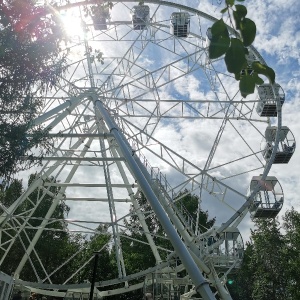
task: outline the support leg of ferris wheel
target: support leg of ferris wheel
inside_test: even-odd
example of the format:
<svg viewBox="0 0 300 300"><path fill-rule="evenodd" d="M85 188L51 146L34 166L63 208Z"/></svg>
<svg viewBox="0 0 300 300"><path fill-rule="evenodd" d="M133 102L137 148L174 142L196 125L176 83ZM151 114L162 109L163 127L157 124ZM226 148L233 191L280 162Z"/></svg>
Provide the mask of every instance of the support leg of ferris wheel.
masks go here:
<svg viewBox="0 0 300 300"><path fill-rule="evenodd" d="M100 112L110 131L113 135L119 146L132 172L138 180L140 186L149 202L157 217L161 223L176 252L182 261L192 279L197 291L202 295L203 299L216 299L210 290L208 282L204 278L202 274L194 260L176 231L162 207L151 187L148 183L140 169L136 163L123 138L116 125L112 120L108 112L104 107L101 101L94 99L95 106Z"/></svg>
<svg viewBox="0 0 300 300"><path fill-rule="evenodd" d="M96 113L98 108L100 114L107 126L110 133L112 133L126 160L132 173L137 180L144 194L148 200L152 208L163 227L175 250L182 261L192 279L197 291L202 295L203 299L211 300L215 298L209 286L209 284L203 276L188 250L176 231L170 220L162 207L153 190L145 178L143 174L124 141L125 139L115 123L112 119L109 113L100 100L95 95L94 102ZM87 61L91 87L95 87L95 85L92 74L91 58L90 57L89 51L86 51L87 55ZM85 44L86 50L88 50L88 45L86 41Z"/></svg>

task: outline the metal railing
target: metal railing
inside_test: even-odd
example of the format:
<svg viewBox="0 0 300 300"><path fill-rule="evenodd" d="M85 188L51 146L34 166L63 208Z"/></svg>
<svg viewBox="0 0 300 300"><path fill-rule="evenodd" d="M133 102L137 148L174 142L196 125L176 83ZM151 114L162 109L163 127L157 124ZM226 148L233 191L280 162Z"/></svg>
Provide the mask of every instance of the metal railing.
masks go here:
<svg viewBox="0 0 300 300"><path fill-rule="evenodd" d="M178 196L167 180L165 175L162 173L158 167L152 167L150 163L142 153L138 151L136 154L139 158L141 162L145 167L149 174L153 185L154 185L156 192L160 192L168 201L169 206L173 209L177 216L184 225L190 234L194 235L196 227L196 222L194 218L179 199L176 202L176 197Z"/></svg>

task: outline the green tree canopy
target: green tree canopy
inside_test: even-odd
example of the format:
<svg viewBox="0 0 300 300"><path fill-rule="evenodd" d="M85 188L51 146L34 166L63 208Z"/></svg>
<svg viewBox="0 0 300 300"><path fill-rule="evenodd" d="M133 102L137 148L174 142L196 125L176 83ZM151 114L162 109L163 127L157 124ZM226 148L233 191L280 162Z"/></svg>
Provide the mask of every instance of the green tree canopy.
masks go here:
<svg viewBox="0 0 300 300"><path fill-rule="evenodd" d="M233 276L234 280L234 284L228 287L234 300L242 299L249 300L285 299L290 300L299 299L299 285L300 283L299 278L300 258L299 254L300 232L300 214L292 208L284 213L282 226L276 219L264 220L259 220L255 222L256 229L251 232L251 240L247 243L243 263L240 270Z"/></svg>
<svg viewBox="0 0 300 300"><path fill-rule="evenodd" d="M144 230L141 225L138 218L137 212L132 204L130 211L130 218L124 222L126 228L122 233L122 240L121 238L122 247L126 268L128 274L135 273L155 266L156 264L155 258L150 249ZM137 200L143 214L144 214L146 223L159 252L161 259L164 261L173 249L172 245L164 231L162 226L155 215L151 207L143 193L141 192ZM174 201L174 205L178 207L181 212L183 218L189 217L193 218L195 225L199 201L199 196L192 194L187 190L180 192ZM213 226L216 218L210 219L207 212L200 210L199 215L199 227L202 232ZM138 290L129 294L127 299L141 299L142 295ZM184 276L185 272L183 270L181 276ZM120 295L118 299L123 299Z"/></svg>
<svg viewBox="0 0 300 300"><path fill-rule="evenodd" d="M50 16L48 7L37 7L34 0L8 0L0 2L0 76L0 176L7 178L21 168L29 167L34 162L30 160L21 160L22 156L30 150L33 146L40 145L38 156L42 155L50 146L41 127L31 128L31 122L40 108L41 102L38 96L38 91L45 91L54 86L65 68L65 56L61 50L61 41L65 38L58 19Z"/></svg>
<svg viewBox="0 0 300 300"><path fill-rule="evenodd" d="M70 234L66 229L66 224L64 221L70 208L62 200L57 206L41 236L35 246L20 275L23 280L32 281L39 281L61 283L76 270L77 266L75 261L63 266L60 270L48 278L41 265L47 266L48 273L55 271L57 267L64 263L72 254L77 252L81 246L83 242L82 236L75 236ZM47 193L39 204L34 202L41 190L37 189L31 194L30 199L26 199L17 209L14 213L12 220L5 225L1 230L1 250L0 259L1 271L11 275L16 270L21 259L39 227L42 223L54 199ZM16 200L23 192L22 182L19 180L14 180L11 184L2 188L0 196L3 204L1 214L8 207L13 204ZM50 192L56 195L58 192L58 187L51 187ZM32 174L29 179L29 184L36 177ZM25 223L25 228L19 234L18 232ZM35 271L32 266L35 265Z"/></svg>

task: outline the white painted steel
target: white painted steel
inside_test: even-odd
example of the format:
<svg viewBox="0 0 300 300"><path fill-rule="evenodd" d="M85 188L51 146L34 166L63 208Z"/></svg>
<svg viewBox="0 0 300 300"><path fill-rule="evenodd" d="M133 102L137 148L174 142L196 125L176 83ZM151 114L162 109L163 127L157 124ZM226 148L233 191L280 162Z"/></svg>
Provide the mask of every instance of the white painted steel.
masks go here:
<svg viewBox="0 0 300 300"><path fill-rule="evenodd" d="M85 293L89 290L90 284L71 284L74 276L89 264L88 260L61 284L53 284L52 279L72 259L77 259L75 254L54 270L49 271L38 256L36 245L40 237L44 232L57 230L49 225L63 220L52 219L52 214L59 203L66 202L71 208L71 217L66 219L64 229L70 233L99 234L96 225L106 226L111 238L108 245L114 248L118 278L97 282L95 286L103 290L97 294L103 296L112 295L141 288L145 276L153 273L168 274L186 269L204 299L216 299L208 287L208 282L215 288L222 299L231 299L224 285L222 274L234 269L241 260L223 256L220 261L228 263L225 268L215 264L213 256L224 242L225 231L237 226L244 218L260 186L255 187L250 195L245 194L251 177L262 173L262 181L268 174L275 156L275 150L268 161L263 160L260 145L266 127L272 122L267 118L262 118L256 114L255 105L259 100L254 96L246 100L240 96L234 78L224 70L219 61L210 61L207 55L206 30L216 20L209 15L192 8L171 2L154 0L144 2L150 7L150 18L142 30L133 30L130 18L131 9L140 1L113 1L114 6L111 12L111 19L106 21L107 29L97 32L93 30L92 20L87 18L85 37L75 38L71 47L70 70L52 93L44 96L45 109L31 126L43 125L50 130L50 136L57 140L51 154L44 158L42 169L26 192L9 207L2 207L0 218L0 245L2 250L0 264L4 262L16 239L22 237L28 244L14 275L16 282L30 287L35 291L49 295L63 296L58 290L67 290L70 295L75 291ZM122 243L128 240L146 245L155 262L152 268L128 275ZM170 34L169 23L171 14L179 10L190 15L189 37L181 39ZM185 194L185 188L200 196L196 221L185 209L175 205L180 202L179 193ZM165 238L150 230L147 222L154 214L160 221L173 245L169 250L159 246L159 239ZM29 224L36 209L47 195L53 197L53 203L39 225L35 228ZM209 210L221 225L213 228L199 228L199 212L202 207ZM57 12L68 11L83 17L82 5L86 2L73 0L69 5L58 0ZM122 231L137 230L123 225L131 217L136 217L139 229L145 239L127 237ZM22 269L26 263L30 263L38 282L22 282ZM145 213L145 207L139 201L139 191L144 192L153 210ZM93 49L104 50L104 64L98 63ZM281 126L281 105L277 105L277 128L279 133ZM251 56L263 62L262 58L254 48L250 47ZM25 214L18 214L18 206L29 205ZM182 263L177 268L172 266L178 255ZM231 148L227 145L235 143L235 139L239 139L239 147ZM49 191L51 187L61 188L57 195ZM8 237L8 227L16 230L15 235ZM278 147L279 139L278 134L274 137L274 148ZM159 134L167 128L173 131L163 136ZM35 231L34 237L29 240L27 232ZM37 256L38 265L34 265L31 258ZM39 191L36 199L31 199L35 190ZM191 149L197 141L197 150L193 153ZM113 290L109 287L118 284L123 285ZM188 83L194 83L196 88L189 87ZM212 238L216 243L208 245ZM90 214L83 215L85 208ZM91 0L89 5L98 2ZM281 99L274 99L279 104Z"/></svg>

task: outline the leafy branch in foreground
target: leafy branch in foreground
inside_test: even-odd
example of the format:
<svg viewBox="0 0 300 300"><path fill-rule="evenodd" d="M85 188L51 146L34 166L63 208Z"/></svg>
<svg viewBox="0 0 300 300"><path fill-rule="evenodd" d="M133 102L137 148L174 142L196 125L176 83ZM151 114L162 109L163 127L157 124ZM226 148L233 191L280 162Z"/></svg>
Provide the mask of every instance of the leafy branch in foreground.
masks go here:
<svg viewBox="0 0 300 300"><path fill-rule="evenodd" d="M0 2L0 128L0 177L7 179L13 174L20 170L28 168L36 161L23 159L24 155L32 154L31 147L40 146L34 150L36 156L43 156L51 147L51 142L47 141L46 132L40 127L30 127L32 120L37 116L41 106L41 99L36 95L39 91L44 92L54 87L66 68L66 58L60 47L61 43L64 39L64 33L59 21L52 17L48 7L37 7L34 0L9 0Z"/></svg>
<svg viewBox="0 0 300 300"><path fill-rule="evenodd" d="M252 20L246 17L247 13L247 8L243 5L239 4L235 4L235 0L226 0L226 7L220 11L224 14L227 13L232 27L236 29L235 33L230 34L228 27L222 18L214 23L211 29L210 37L209 54L209 59L215 59L225 55L225 61L228 72L233 73L235 76L236 80L240 81L239 86L242 97L247 97L247 95L254 93L255 85L257 84L261 84L265 81L258 75L263 75L267 77L272 85L275 83L275 73L273 69L258 61L250 62L247 61L247 56L249 53L248 47L251 46L254 41L256 34L256 25ZM245 0L236 0L238 2L242 2Z"/></svg>

